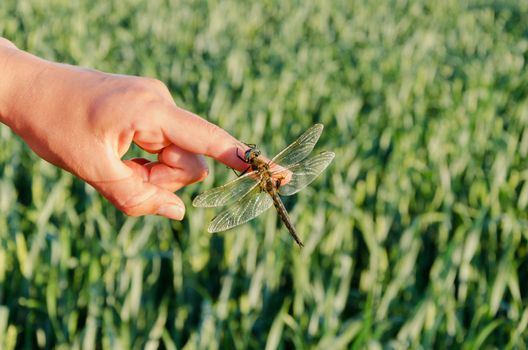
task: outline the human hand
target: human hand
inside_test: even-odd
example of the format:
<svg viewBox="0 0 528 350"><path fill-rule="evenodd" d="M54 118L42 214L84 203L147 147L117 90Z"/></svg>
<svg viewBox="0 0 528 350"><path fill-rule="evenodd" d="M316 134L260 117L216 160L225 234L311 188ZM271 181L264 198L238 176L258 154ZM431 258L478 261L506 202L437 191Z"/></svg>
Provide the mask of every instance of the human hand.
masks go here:
<svg viewBox="0 0 528 350"><path fill-rule="evenodd" d="M162 82L152 79L111 74L45 61L15 48L4 46L0 45L0 120L19 134L39 156L88 182L124 213L134 216L149 214L156 214L178 220L183 219L185 207L180 198L172 192L207 177L207 166L201 155L210 156L237 170L243 171L248 166L236 156L236 148L246 149L244 145L223 130L192 113L176 106L167 88ZM148 152L157 155L157 162L143 158L121 161L132 142Z"/></svg>

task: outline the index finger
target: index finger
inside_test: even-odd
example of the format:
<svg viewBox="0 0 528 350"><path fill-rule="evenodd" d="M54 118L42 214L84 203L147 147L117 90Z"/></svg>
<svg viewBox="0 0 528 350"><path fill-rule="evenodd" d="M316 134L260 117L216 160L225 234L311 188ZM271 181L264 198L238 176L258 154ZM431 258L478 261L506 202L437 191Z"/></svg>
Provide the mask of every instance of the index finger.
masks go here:
<svg viewBox="0 0 528 350"><path fill-rule="evenodd" d="M167 119L162 127L165 136L170 142L187 151L198 154L202 154L215 159L236 170L243 171L247 169L248 165L237 156L237 149L239 156L243 157L244 153L249 147L231 135L225 130L193 113L176 106L168 106Z"/></svg>

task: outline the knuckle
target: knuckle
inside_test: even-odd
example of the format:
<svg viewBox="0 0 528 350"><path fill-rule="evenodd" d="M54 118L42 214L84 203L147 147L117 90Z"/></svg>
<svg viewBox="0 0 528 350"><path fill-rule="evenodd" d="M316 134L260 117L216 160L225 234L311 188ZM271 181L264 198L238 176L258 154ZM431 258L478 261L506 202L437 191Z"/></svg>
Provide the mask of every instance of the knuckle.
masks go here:
<svg viewBox="0 0 528 350"><path fill-rule="evenodd" d="M141 216L147 214L145 211L144 204L145 200L143 199L132 191L130 195L128 195L121 199L115 198L112 202L116 208L125 214L129 216Z"/></svg>
<svg viewBox="0 0 528 350"><path fill-rule="evenodd" d="M218 126L215 124L207 122L205 126L209 136L216 137L221 133L222 129Z"/></svg>
<svg viewBox="0 0 528 350"><path fill-rule="evenodd" d="M205 121L203 128L205 132L205 136L208 142L206 146L205 153L207 155L212 156L218 152L218 145L221 144L222 140L228 137L227 132L215 124Z"/></svg>
<svg viewBox="0 0 528 350"><path fill-rule="evenodd" d="M138 216L142 215L142 213L139 209L137 204L130 203L132 202L128 200L123 202L119 201L114 201L114 204L118 210L129 216Z"/></svg>
<svg viewBox="0 0 528 350"><path fill-rule="evenodd" d="M157 88L164 88L166 87L164 83L160 80L155 78L146 78L149 84L154 87Z"/></svg>
<svg viewBox="0 0 528 350"><path fill-rule="evenodd" d="M211 123L210 123L206 121L204 127L205 132L210 144L214 144L216 140L220 138L220 137L224 132L225 131L215 124Z"/></svg>
<svg viewBox="0 0 528 350"><path fill-rule="evenodd" d="M154 90L160 93L165 94L169 93L169 91L165 83L158 79L152 78L146 78L148 82L147 84Z"/></svg>
<svg viewBox="0 0 528 350"><path fill-rule="evenodd" d="M126 89L126 93L141 99L147 100L156 98L157 96L159 99L159 92L165 89L167 89L164 83L156 79L151 78L137 77L132 77L128 84Z"/></svg>
<svg viewBox="0 0 528 350"><path fill-rule="evenodd" d="M138 216L142 215L137 211L137 209L133 207L131 207L123 206L125 207L117 208L125 214L129 216Z"/></svg>
<svg viewBox="0 0 528 350"><path fill-rule="evenodd" d="M129 95L134 96L134 98L141 100L146 100L151 99L154 95L154 94L150 86L142 81L141 80L137 80L129 85L127 91L125 92Z"/></svg>

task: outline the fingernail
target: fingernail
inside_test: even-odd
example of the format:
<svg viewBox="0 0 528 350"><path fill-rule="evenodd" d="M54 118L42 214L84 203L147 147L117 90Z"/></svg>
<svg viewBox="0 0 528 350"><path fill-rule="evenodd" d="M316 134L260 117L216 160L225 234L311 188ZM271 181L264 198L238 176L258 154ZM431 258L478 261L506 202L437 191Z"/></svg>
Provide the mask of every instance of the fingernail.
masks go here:
<svg viewBox="0 0 528 350"><path fill-rule="evenodd" d="M179 205L175 204L163 204L158 210L158 214L175 220L182 220L184 216L185 212L185 209Z"/></svg>

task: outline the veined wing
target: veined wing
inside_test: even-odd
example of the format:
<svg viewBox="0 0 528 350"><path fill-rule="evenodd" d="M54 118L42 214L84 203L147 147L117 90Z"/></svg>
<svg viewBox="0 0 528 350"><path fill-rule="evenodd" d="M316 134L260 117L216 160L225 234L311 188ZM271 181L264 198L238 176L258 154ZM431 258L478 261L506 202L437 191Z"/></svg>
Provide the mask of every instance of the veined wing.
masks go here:
<svg viewBox="0 0 528 350"><path fill-rule="evenodd" d="M271 160L271 163L277 164L283 167L287 168L301 161L308 156L308 154L312 151L320 136L323 129L323 124L315 124L301 135L299 138L278 154Z"/></svg>
<svg viewBox="0 0 528 350"><path fill-rule="evenodd" d="M245 195L258 185L255 172L250 172L231 181L224 185L210 189L202 193L195 197L192 203L194 207L215 207L222 206L226 204L242 197Z"/></svg>
<svg viewBox="0 0 528 350"><path fill-rule="evenodd" d="M304 160L299 163L292 166L288 169L292 174L291 180L286 184L279 188L279 194L281 195L288 196L298 192L312 182L330 163L335 158L335 153L326 151ZM281 174L280 170L279 172L273 174L274 177ZM286 170L282 170L284 173Z"/></svg>
<svg viewBox="0 0 528 350"><path fill-rule="evenodd" d="M254 218L272 206L273 201L270 195L266 192L261 192L259 188L255 188L249 193L224 211L219 214L213 219L208 228L209 233L221 232L244 223Z"/></svg>

